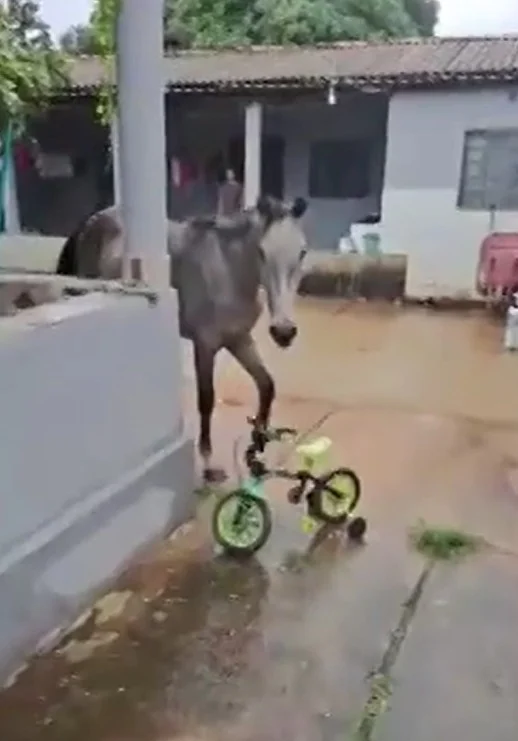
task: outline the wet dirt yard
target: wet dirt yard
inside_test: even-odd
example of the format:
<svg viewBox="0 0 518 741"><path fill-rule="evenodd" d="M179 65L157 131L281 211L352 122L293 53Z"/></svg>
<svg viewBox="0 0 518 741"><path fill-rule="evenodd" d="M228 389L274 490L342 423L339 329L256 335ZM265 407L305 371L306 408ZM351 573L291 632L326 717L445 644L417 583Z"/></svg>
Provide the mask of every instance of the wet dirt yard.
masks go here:
<svg viewBox="0 0 518 741"><path fill-rule="evenodd" d="M333 461L356 469L364 484L361 511L370 522L365 546L351 547L342 531L323 531L313 540L300 529L301 512L287 503L282 484L268 486L275 518L272 537L257 559L239 564L217 554L209 536L209 518L217 493L200 497L199 519L154 548L130 568L111 593L102 598L54 652L37 658L0 697L0 733L7 741L354 741L434 741L438 738L515 741L518 729L518 640L518 356L502 352L502 327L482 313L448 314L417 309L304 300L299 307L299 340L287 353L273 348L262 325L256 334L279 388L274 422L298 427L302 434L328 434L334 441ZM232 439L243 432L246 414L254 412L255 396L248 380L230 359L222 358L218 371L218 406L214 433L219 461L231 470ZM408 529L420 519L482 536L487 545L460 564L430 564L409 547ZM293 448L280 444L271 451L273 457L289 457Z"/></svg>

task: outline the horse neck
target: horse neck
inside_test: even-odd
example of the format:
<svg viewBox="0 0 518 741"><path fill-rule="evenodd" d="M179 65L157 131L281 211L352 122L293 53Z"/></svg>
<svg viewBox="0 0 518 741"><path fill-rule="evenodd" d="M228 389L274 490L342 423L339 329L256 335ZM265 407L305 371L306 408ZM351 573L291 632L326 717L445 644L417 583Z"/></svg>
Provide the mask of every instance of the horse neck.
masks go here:
<svg viewBox="0 0 518 741"><path fill-rule="evenodd" d="M242 240L231 246L231 251L229 255L229 268L233 276L235 286L239 293L245 297L253 300L257 299L261 285L261 259L258 244L251 243L247 240Z"/></svg>

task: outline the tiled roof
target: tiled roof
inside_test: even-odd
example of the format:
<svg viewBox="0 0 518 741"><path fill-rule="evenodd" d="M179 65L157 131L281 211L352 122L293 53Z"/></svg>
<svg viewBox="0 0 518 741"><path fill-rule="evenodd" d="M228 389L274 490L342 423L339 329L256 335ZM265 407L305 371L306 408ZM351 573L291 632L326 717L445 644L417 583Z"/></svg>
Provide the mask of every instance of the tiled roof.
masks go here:
<svg viewBox="0 0 518 741"><path fill-rule="evenodd" d="M313 86L335 79L343 84L358 87L375 84L399 87L439 86L449 83L503 82L518 82L518 34L497 37L443 38L397 40L390 42L347 42L309 47L255 47L229 50L207 51L186 51L164 58L164 73L167 85L173 90L182 91L208 89L288 86L298 84ZM96 58L80 58L73 64L72 77L75 88L95 88L102 79L102 63Z"/></svg>

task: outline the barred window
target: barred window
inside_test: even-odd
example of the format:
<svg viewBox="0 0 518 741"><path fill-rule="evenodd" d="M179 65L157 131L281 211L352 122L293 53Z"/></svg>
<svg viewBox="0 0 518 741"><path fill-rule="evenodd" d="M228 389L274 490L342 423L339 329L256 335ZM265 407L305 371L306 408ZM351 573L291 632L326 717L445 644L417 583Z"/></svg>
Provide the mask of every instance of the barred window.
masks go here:
<svg viewBox="0 0 518 741"><path fill-rule="evenodd" d="M518 128L510 129L475 130L465 132L462 167L458 197L458 207L471 210L518 210Z"/></svg>

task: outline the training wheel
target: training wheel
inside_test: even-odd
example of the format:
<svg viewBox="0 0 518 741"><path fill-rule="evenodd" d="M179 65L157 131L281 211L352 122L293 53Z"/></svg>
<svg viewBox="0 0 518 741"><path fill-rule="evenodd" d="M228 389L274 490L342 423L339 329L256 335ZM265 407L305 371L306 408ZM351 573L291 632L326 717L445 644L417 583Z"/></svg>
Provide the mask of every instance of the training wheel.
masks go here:
<svg viewBox="0 0 518 741"><path fill-rule="evenodd" d="M347 528L347 533L350 539L354 541L361 541L363 538L367 529L367 522L365 518L361 517L355 517L348 523Z"/></svg>

